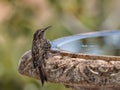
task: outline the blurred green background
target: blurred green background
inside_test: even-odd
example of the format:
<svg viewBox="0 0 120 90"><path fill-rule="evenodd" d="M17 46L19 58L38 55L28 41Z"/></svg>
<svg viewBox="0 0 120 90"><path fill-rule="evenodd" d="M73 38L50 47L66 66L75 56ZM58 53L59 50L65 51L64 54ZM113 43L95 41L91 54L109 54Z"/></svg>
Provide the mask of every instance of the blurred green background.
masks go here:
<svg viewBox="0 0 120 90"><path fill-rule="evenodd" d="M19 60L23 53L28 50L31 49L32 36L34 32L38 29L42 27L45 27L49 25L53 25L51 29L47 31L46 36L49 40L52 40L61 37L69 35L88 32L101 30L108 29L119 29L120 27L120 17L119 19L120 13L120 4L119 6L120 0L0 0L0 90L72 90L70 89L66 89L63 85L59 84L48 83L44 85L44 87L41 86L40 82L31 78L20 75L17 70Z"/></svg>

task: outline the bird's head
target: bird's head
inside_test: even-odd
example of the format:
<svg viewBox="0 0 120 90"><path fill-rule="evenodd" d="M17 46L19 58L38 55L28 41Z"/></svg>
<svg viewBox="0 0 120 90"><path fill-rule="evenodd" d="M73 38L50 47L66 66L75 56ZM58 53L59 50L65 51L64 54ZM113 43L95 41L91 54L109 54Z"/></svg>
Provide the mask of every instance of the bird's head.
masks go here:
<svg viewBox="0 0 120 90"><path fill-rule="evenodd" d="M49 26L45 28L42 28L38 30L34 33L34 39L39 39L44 38L44 34L47 29L48 31L48 28L52 27L50 26Z"/></svg>

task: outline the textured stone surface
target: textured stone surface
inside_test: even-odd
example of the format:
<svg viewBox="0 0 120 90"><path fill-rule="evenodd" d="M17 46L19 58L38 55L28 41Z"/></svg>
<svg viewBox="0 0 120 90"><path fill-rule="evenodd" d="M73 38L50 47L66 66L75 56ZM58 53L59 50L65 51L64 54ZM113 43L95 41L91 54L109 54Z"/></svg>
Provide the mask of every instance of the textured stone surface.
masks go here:
<svg viewBox="0 0 120 90"><path fill-rule="evenodd" d="M73 54L65 52L57 52L51 51L51 52L47 61L46 59L46 65L45 69L47 76L49 82L63 83L66 87L70 87L76 90L120 90L120 57L118 56L97 56L91 55L77 54ZM33 67L31 52L32 51L28 51L21 57L18 70L22 75L24 75L38 79L39 79L38 71L36 71Z"/></svg>

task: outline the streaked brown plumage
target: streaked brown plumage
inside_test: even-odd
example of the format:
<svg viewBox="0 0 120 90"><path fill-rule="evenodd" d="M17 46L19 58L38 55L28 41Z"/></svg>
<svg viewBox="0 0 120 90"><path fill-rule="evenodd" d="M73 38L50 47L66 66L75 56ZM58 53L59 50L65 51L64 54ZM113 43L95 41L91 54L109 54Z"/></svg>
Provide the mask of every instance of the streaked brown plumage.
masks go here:
<svg viewBox="0 0 120 90"><path fill-rule="evenodd" d="M32 51L32 55L34 68L39 70L39 73L42 85L43 85L46 80L47 82L47 78L44 70L44 67L46 64L45 60L48 58L48 54L50 50L51 46L49 41L48 41L44 38L44 34L47 29L51 27L52 26L48 26L48 27L40 29L36 31L33 37Z"/></svg>

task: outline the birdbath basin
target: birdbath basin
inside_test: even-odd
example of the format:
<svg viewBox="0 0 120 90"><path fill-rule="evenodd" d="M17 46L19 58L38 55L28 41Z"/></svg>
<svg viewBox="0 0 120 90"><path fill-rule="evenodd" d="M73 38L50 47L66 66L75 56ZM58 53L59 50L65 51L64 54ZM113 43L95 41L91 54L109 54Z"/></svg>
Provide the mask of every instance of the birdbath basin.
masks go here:
<svg viewBox="0 0 120 90"><path fill-rule="evenodd" d="M61 83L65 85L66 87L70 87L75 90L120 90L120 30L111 30L113 31L108 31L92 32L83 34L79 34L60 38L54 40L50 42L51 44L51 50L49 53L48 59L46 61L46 67L44 68L49 82ZM18 68L19 73L26 76L32 77L36 79L40 80L39 75L39 73L34 69L33 65L33 61L31 53L31 50L29 50L21 57Z"/></svg>
<svg viewBox="0 0 120 90"><path fill-rule="evenodd" d="M120 31L114 30L115 31L110 31L96 32L92 33L80 34L62 38L58 39L57 39L52 42L53 48L55 48L61 51L64 50L62 51L66 51L74 53L92 54L93 55L107 55L116 56L120 56Z"/></svg>

